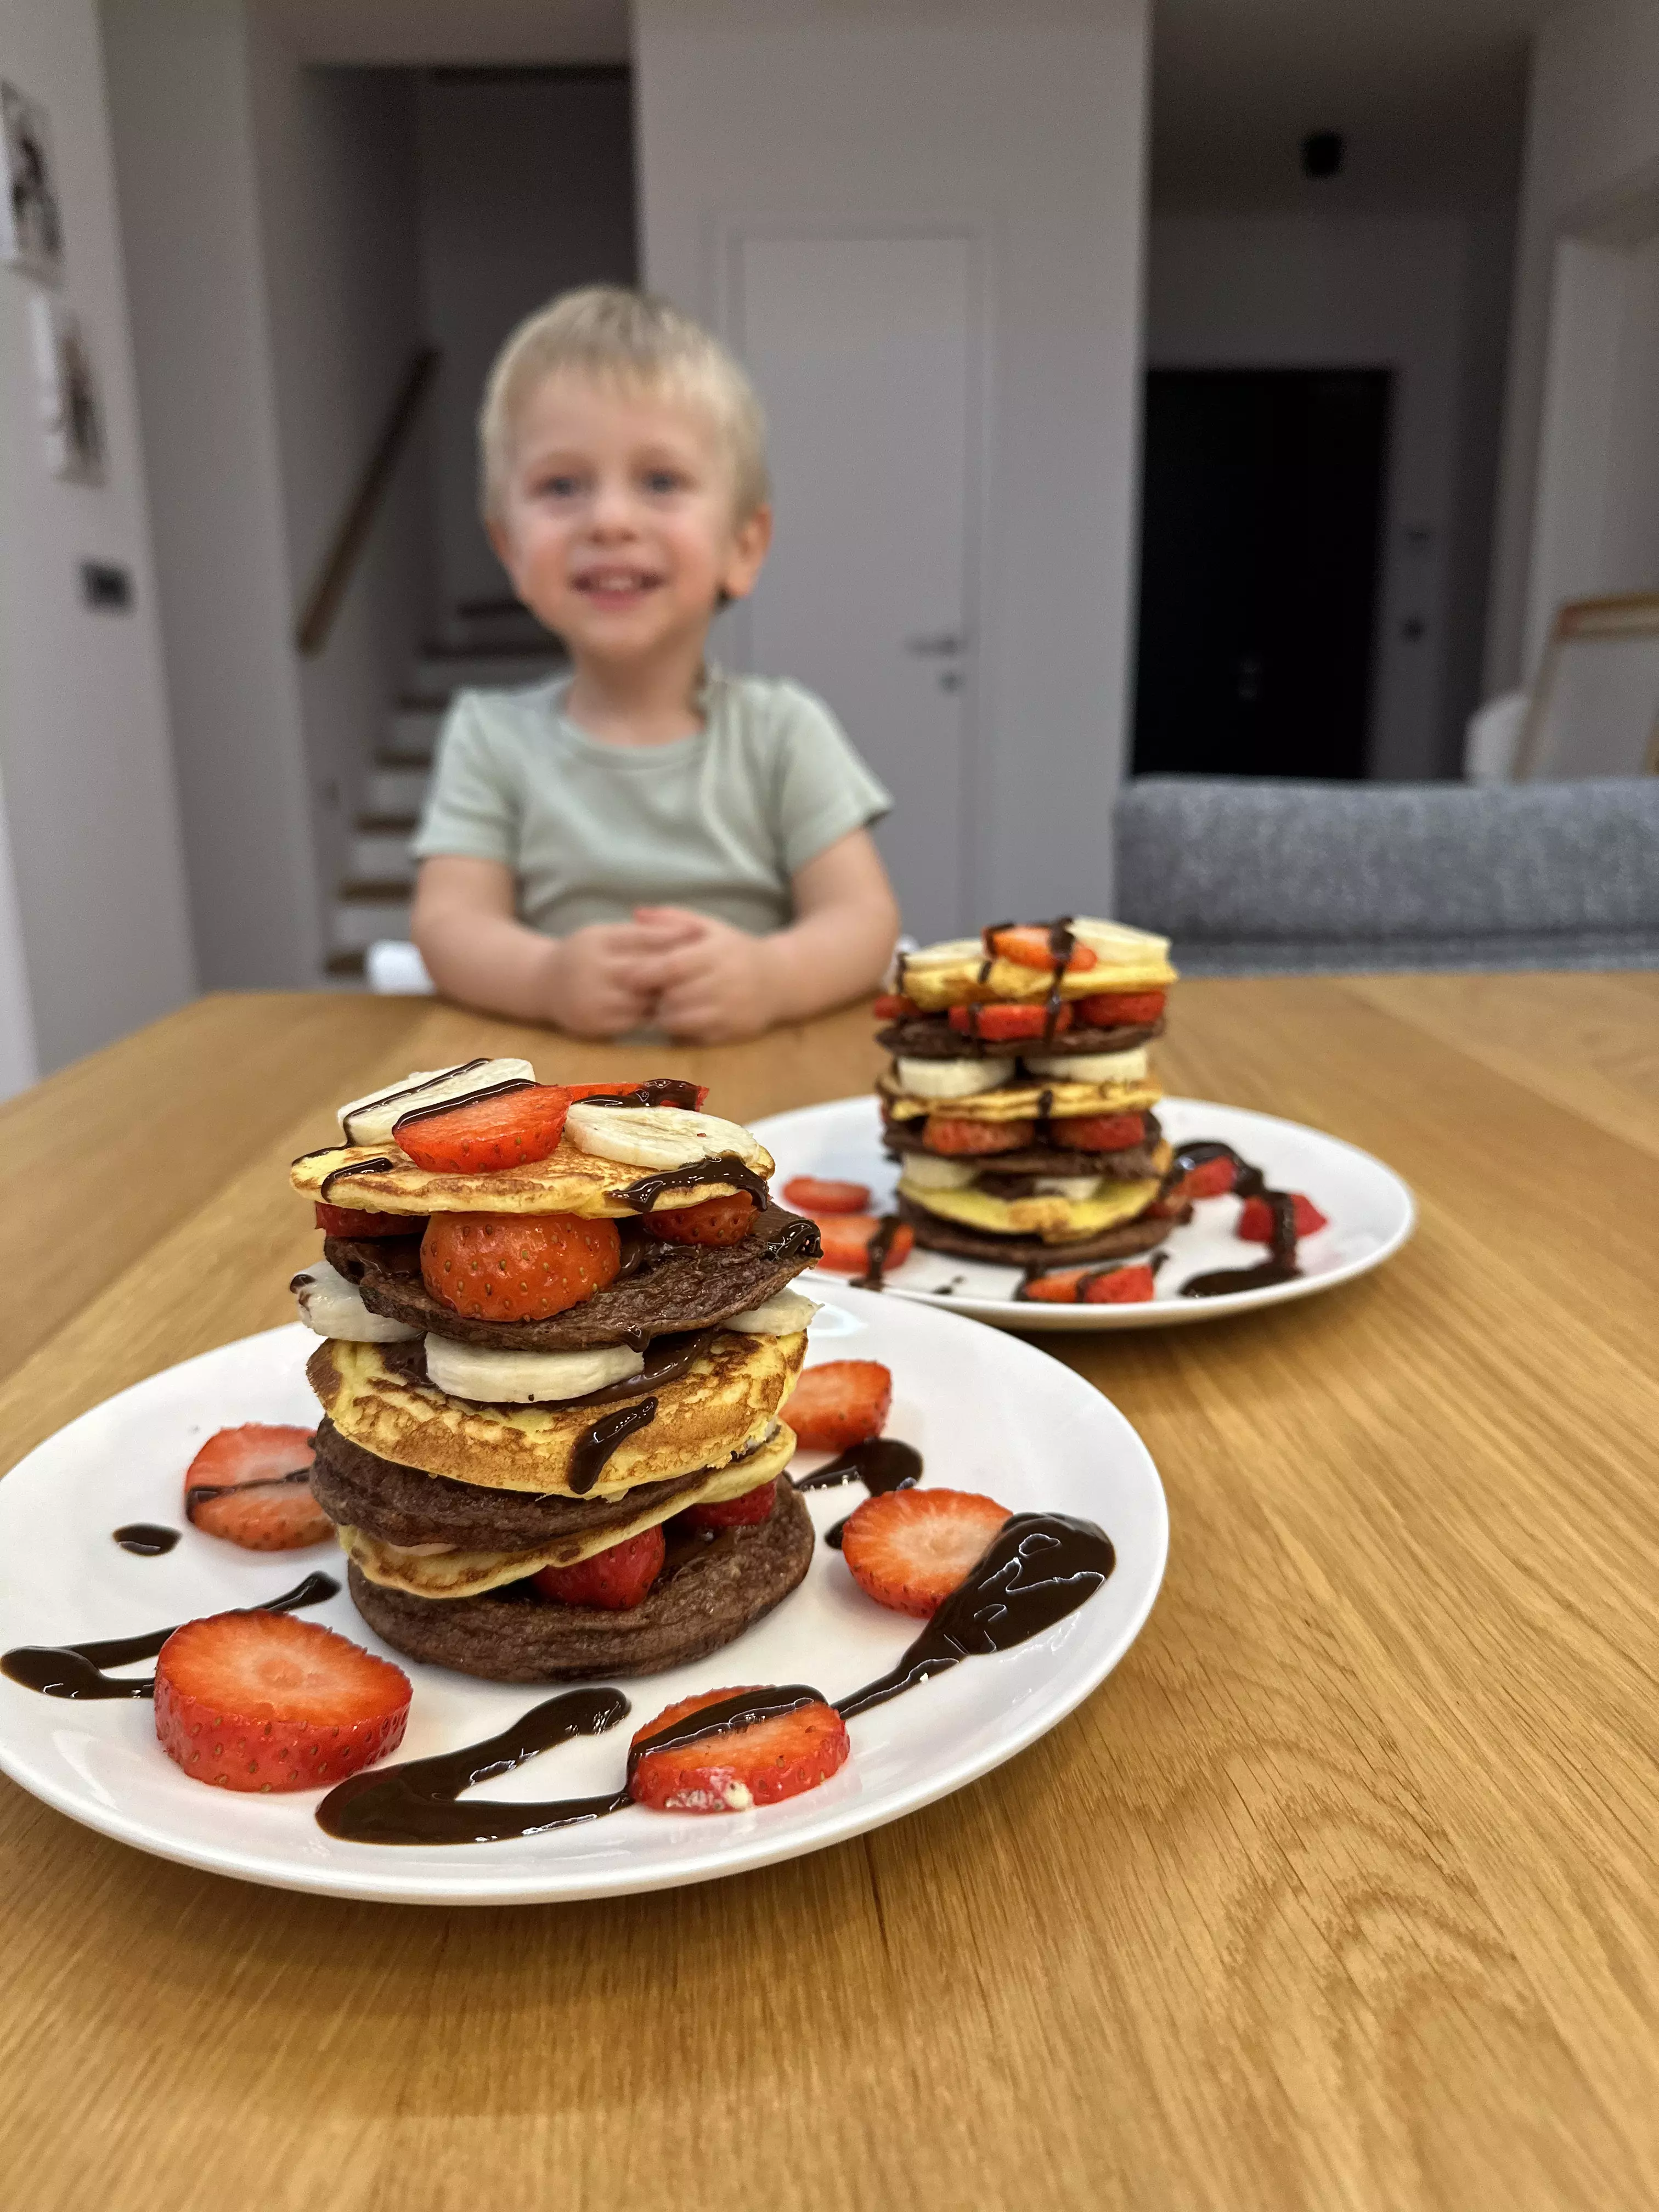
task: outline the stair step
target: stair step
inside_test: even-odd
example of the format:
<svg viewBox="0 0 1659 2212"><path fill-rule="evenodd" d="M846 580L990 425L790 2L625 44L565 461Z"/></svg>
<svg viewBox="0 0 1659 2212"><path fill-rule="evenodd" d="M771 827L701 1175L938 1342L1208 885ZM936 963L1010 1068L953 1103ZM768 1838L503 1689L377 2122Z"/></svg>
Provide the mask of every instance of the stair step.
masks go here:
<svg viewBox="0 0 1659 2212"><path fill-rule="evenodd" d="M400 706L390 716L388 748L406 760L430 764L443 720L443 708L408 708Z"/></svg>
<svg viewBox="0 0 1659 2212"><path fill-rule="evenodd" d="M357 816L355 827L359 834L387 835L396 834L406 838L412 836L418 825L420 817L418 810L408 811L395 807L369 808Z"/></svg>
<svg viewBox="0 0 1659 2212"><path fill-rule="evenodd" d="M330 957L353 952L362 953L383 937L407 941L410 934L411 910L408 896L399 896L400 886L346 885L336 900L331 920Z"/></svg>
<svg viewBox="0 0 1659 2212"><path fill-rule="evenodd" d="M407 907L410 885L397 878L351 878L341 884L337 893L337 902L355 905L381 903L393 903Z"/></svg>
<svg viewBox="0 0 1659 2212"><path fill-rule="evenodd" d="M519 688L544 682L564 672L568 664L565 655L554 650L528 652L518 645L496 649L477 647L431 650L423 653L413 670L409 690L416 696L446 698L455 690L463 688Z"/></svg>
<svg viewBox="0 0 1659 2212"><path fill-rule="evenodd" d="M352 880L380 886L394 885L406 894L413 884L416 864L410 853L408 832L401 831L386 834L355 834L349 842L347 864Z"/></svg>
<svg viewBox="0 0 1659 2212"><path fill-rule="evenodd" d="M366 971L366 948L336 951L329 955L325 963L325 973L334 976L363 976Z"/></svg>

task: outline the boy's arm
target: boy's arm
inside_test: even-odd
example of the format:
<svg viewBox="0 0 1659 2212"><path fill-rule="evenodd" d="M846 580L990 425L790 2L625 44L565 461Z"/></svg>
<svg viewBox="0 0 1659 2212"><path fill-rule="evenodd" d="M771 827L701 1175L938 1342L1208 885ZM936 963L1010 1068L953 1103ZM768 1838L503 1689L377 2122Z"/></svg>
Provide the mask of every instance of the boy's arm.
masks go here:
<svg viewBox="0 0 1659 2212"><path fill-rule="evenodd" d="M550 939L516 919L514 873L503 862L459 855L435 855L420 863L411 932L432 977L444 994L476 1007L526 1021L552 1022L580 1036L614 1036L648 1018L656 993L647 975L649 963L686 934L682 926L634 922L587 927L562 939Z"/></svg>

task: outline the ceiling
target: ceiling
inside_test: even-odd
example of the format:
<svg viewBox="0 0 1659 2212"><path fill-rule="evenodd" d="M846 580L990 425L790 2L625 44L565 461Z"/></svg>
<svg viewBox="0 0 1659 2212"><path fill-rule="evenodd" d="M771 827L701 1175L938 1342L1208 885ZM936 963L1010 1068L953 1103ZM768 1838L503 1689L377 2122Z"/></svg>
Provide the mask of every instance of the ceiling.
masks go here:
<svg viewBox="0 0 1659 2212"><path fill-rule="evenodd" d="M1152 195L1154 210L1339 207L1366 211L1464 205L1513 195L1524 122L1527 56L1531 33L1563 0L1153 0ZM1348 157L1340 178L1312 183L1299 174L1298 148L1308 131L1328 129L1345 134Z"/></svg>

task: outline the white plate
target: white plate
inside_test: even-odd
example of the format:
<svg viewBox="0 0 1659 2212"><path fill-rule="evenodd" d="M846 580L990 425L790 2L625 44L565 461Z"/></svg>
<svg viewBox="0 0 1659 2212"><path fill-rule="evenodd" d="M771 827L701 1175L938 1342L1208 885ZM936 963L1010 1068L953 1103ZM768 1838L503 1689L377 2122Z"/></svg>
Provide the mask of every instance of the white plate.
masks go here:
<svg viewBox="0 0 1659 2212"><path fill-rule="evenodd" d="M1019 1269L919 1249L884 1279L893 1290L945 1309L1019 1329L1085 1330L1133 1328L1205 1321L1301 1297L1335 1286L1383 1262L1408 1239L1415 1223L1415 1205L1408 1185L1375 1157L1316 1129L1263 1114L1200 1100L1167 1096L1156 1109L1167 1137L1176 1145L1200 1138L1219 1139L1263 1170L1270 1185L1306 1194L1328 1218L1328 1227L1299 1243L1302 1276L1285 1284L1202 1298L1183 1298L1182 1284L1209 1270L1248 1267L1267 1257L1265 1247L1244 1243L1232 1233L1240 1204L1231 1197L1201 1202L1191 1223L1171 1232L1152 1301L1135 1304L1069 1306L1015 1299ZM756 1122L752 1130L777 1161L776 1189L799 1174L853 1181L870 1187L877 1211L890 1205L898 1170L882 1148L878 1103L868 1094L787 1113ZM815 1271L801 1285L821 1296L844 1279Z"/></svg>
<svg viewBox="0 0 1659 2212"><path fill-rule="evenodd" d="M1030 1346L942 1313L837 1285L812 1326L808 1358L878 1358L892 1368L896 1395L888 1431L921 1449L929 1485L987 1492L1015 1510L1054 1510L1100 1522L1116 1547L1116 1570L1080 1609L1011 1652L971 1659L849 1723L853 1755L830 1784L779 1806L717 1816L665 1815L636 1808L533 1839L449 1846L380 1846L334 1840L314 1822L320 1793L246 1796L190 1781L158 1747L149 1702L50 1699L0 1676L0 1767L37 1796L95 1829L169 1858L258 1882L358 1898L449 1905L524 1902L599 1896L694 1882L789 1858L881 1825L963 1785L1022 1750L1076 1706L1119 1661L1146 1618L1160 1583L1168 1541L1165 1502L1152 1459L1125 1418L1091 1385ZM276 1596L313 1569L341 1570L332 1545L271 1555L245 1553L182 1524L182 1473L207 1434L247 1420L311 1425L318 1415L302 1368L317 1340L295 1324L232 1344L158 1374L90 1411L38 1448L0 1483L0 1646L76 1643L131 1634ZM802 1587L734 1644L696 1664L623 1685L634 1712L609 1735L560 1746L481 1788L478 1796L522 1800L596 1794L620 1787L629 1735L677 1698L726 1686L809 1681L833 1699L888 1670L921 1626L864 1598L836 1553L820 1543ZM430 1756L495 1735L558 1686L495 1685L407 1661L378 1641L343 1594L302 1616L324 1622L404 1665L416 1687L401 1758ZM185 1528L171 1554L138 1559L111 1540L117 1526L143 1519ZM857 1484L807 1493L820 1531L849 1512L865 1494ZM801 1454L800 1472L823 1463L827 1454Z"/></svg>

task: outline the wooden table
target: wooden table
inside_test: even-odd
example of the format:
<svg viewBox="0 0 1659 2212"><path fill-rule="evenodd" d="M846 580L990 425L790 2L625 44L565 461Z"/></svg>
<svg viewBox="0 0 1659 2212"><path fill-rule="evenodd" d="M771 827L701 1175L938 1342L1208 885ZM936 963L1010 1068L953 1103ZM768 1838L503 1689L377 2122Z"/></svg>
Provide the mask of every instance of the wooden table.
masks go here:
<svg viewBox="0 0 1659 2212"><path fill-rule="evenodd" d="M38 2212L217 2212L229 2205L365 2212L629 2205L732 2206L1633 2207L1659 2203L1659 1464L1654 1279L1659 1239L1659 976L1543 976L1255 981L1183 986L1163 1057L1168 1086L1302 1118L1376 1151L1417 1188L1420 1234L1388 1269L1328 1297L1251 1319L1044 1346L1110 1391L1148 1439L1170 1494L1173 1544L1164 1594L1133 1651L1085 1707L1024 1757L951 1800L841 1848L748 1877L636 1899L473 1913L354 1905L250 1887L161 1863L87 1832L0 1781L0 2202ZM205 1000L0 1111L7 1259L0 1280L0 1466L91 1403L162 1365L287 1316L286 1279L314 1243L283 1175L289 1156L325 1139L332 1103L404 1071L481 1050L532 1049L544 1077L695 1069L742 1118L860 1089L878 1060L858 1011L748 1047L679 1055L578 1048L417 1001L246 995Z"/></svg>

